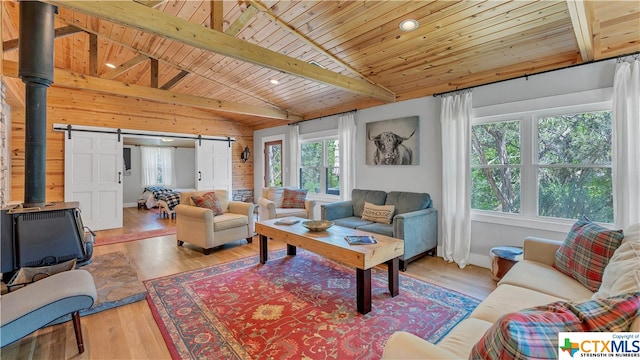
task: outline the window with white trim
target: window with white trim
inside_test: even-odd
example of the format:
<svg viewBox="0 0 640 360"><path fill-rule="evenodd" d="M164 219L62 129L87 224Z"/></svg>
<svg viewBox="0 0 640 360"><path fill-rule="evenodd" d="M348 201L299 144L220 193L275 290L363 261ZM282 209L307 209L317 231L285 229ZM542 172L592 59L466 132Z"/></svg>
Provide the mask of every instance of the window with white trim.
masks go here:
<svg viewBox="0 0 640 360"><path fill-rule="evenodd" d="M337 136L331 136L309 139L300 140L300 167L299 172L300 188L308 190L308 194L340 195L339 153L339 141Z"/></svg>
<svg viewBox="0 0 640 360"><path fill-rule="evenodd" d="M576 219L585 216L594 221L613 224L611 117L610 105L601 103L556 109L531 111L514 115L501 115L474 119L471 135L471 206L475 213L480 212L522 217L526 219Z"/></svg>

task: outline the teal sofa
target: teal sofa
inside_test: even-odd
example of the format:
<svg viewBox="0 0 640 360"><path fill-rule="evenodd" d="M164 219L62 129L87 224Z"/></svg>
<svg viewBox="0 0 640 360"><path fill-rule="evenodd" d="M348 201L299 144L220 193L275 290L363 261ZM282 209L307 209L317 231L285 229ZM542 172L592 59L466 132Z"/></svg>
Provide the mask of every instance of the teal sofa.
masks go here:
<svg viewBox="0 0 640 360"><path fill-rule="evenodd" d="M432 207L432 201L428 193L399 192L395 191L389 192L374 190L353 189L351 200L321 205L321 219L333 221L335 225L352 228L393 237L404 240L404 254L400 259L400 270L406 271L408 263L428 254L435 256L437 244L437 210ZM395 212L391 224L379 223L361 219L365 203L366 202L376 205L395 205Z"/></svg>

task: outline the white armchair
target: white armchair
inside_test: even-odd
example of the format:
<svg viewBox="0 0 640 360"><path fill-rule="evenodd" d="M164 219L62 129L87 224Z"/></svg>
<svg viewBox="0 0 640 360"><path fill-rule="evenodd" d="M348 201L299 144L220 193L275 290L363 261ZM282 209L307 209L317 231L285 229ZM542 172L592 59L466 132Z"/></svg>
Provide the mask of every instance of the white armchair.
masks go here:
<svg viewBox="0 0 640 360"><path fill-rule="evenodd" d="M213 248L227 243L245 238L251 244L254 230L254 204L228 200L228 194L226 190L210 190L206 191L184 192L180 194L180 204L175 207L176 217L176 235L178 247L185 242L202 247L205 255L210 254ZM191 197L196 196L202 196L211 191L215 192L221 204L222 214L215 216L211 209L197 207Z"/></svg>
<svg viewBox="0 0 640 360"><path fill-rule="evenodd" d="M304 199L304 207L290 208L283 208L284 196L285 187L268 187L262 189L262 195L258 200L258 212L259 220L265 220L293 216L310 219L313 219L313 212L316 204L315 200Z"/></svg>

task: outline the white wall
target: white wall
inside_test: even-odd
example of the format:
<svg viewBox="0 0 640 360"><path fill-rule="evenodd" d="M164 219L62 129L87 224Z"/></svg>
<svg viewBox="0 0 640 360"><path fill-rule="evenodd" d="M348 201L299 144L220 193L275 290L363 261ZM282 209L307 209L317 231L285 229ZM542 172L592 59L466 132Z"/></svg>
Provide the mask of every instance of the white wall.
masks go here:
<svg viewBox="0 0 640 360"><path fill-rule="evenodd" d="M432 97L426 97L360 110L356 114L357 133L356 138L356 148L361 150L357 152L356 165L356 187L366 189L394 190L418 192L427 192L432 196L434 207L440 210L442 201L441 190L442 186L441 175L442 171L440 129L440 98ZM473 104L474 108L577 92L612 87L616 60L610 60L498 83L479 87L473 89ZM366 123L409 116L418 115L420 119L420 164L413 166L375 166L365 165ZM473 220L471 228L472 234L470 263L489 268L489 248L500 245L508 245L521 246L525 237L534 236L562 240L570 226L553 226L547 227L543 224L515 224L505 225ZM267 136L284 135L287 149L288 126L275 127L254 132L254 147L260 150L263 138ZM336 116L301 123L300 132L324 130L328 127L337 128ZM261 170L264 166L261 156L254 157L256 199L262 186ZM285 152L285 163L289 160Z"/></svg>

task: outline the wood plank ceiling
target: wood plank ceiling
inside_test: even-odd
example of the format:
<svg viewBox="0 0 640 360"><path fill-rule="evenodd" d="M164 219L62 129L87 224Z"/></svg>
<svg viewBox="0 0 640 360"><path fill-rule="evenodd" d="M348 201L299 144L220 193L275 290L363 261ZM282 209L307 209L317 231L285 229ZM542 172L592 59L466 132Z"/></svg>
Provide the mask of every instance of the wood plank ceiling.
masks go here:
<svg viewBox="0 0 640 360"><path fill-rule="evenodd" d="M138 97L148 100L191 105L209 110L217 116L244 123L256 129L392 102L411 99L588 62L640 52L640 1L311 1L142 1L74 2L66 1L47 1L58 6L55 47L56 85ZM18 1L4 1L2 8L3 69L6 76L16 76L18 56ZM419 28L411 32L400 31L399 22L408 18L418 20Z"/></svg>

